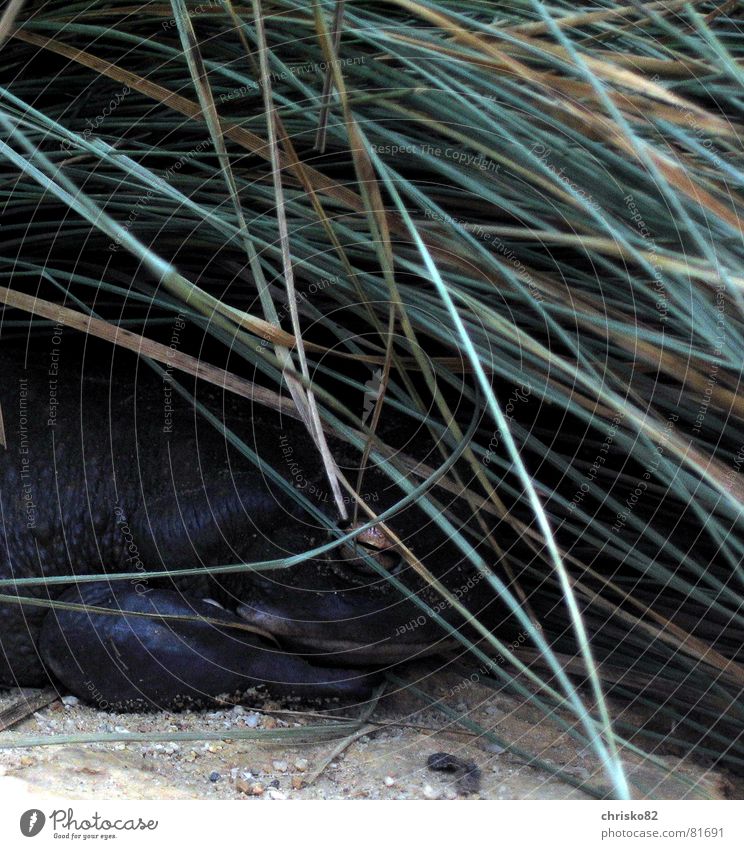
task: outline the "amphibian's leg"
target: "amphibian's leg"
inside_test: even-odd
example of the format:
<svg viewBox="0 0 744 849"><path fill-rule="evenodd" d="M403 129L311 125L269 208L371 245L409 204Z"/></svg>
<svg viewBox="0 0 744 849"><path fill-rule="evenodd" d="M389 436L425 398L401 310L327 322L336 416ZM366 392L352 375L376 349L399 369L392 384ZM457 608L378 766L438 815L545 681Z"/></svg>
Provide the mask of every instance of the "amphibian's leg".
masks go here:
<svg viewBox="0 0 744 849"><path fill-rule="evenodd" d="M257 685L264 685L272 694L322 698L364 699L370 695L372 677L353 670L328 669L314 666L297 656L282 651L265 638L244 630L241 619L207 602L188 597L172 590L152 589L143 594L115 583L95 582L68 589L59 600L119 611L156 614L157 618L52 608L43 623L38 650L47 668L73 695L104 708L137 710L146 709L170 709L209 702L219 695L241 693ZM196 621L162 618L173 615L196 617Z"/></svg>

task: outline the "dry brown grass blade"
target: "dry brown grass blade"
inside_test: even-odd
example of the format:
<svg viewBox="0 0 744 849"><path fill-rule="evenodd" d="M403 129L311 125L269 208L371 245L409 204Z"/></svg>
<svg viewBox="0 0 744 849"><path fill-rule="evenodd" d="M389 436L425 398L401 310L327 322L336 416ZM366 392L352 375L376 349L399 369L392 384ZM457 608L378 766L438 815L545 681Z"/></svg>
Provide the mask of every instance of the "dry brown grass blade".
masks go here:
<svg viewBox="0 0 744 849"><path fill-rule="evenodd" d="M258 403L289 414L295 409L291 400L218 367L204 362L183 352L174 350L167 346L101 319L93 317L64 306L0 286L0 303L55 322L106 341L179 370Z"/></svg>
<svg viewBox="0 0 744 849"><path fill-rule="evenodd" d="M24 4L25 0L10 0L0 17L0 48L10 35L15 27L17 18Z"/></svg>
<svg viewBox="0 0 744 849"><path fill-rule="evenodd" d="M705 24L712 24L716 19L722 15L726 15L735 9L739 4L741 0L723 0L717 7L704 16Z"/></svg>
<svg viewBox="0 0 744 849"><path fill-rule="evenodd" d="M698 76L708 73L712 73L715 69L708 63L696 57L677 59L658 58L628 53L616 53L612 51L597 51L597 55L620 66L627 66L641 73L652 75L656 74L660 78L688 78L693 74Z"/></svg>
<svg viewBox="0 0 744 849"><path fill-rule="evenodd" d="M594 11L573 13L554 18L556 25L562 28L585 26L604 22L618 18L631 18L644 13L645 9L637 5L625 5ZM549 30L547 22L542 21L533 21L535 22L524 23L505 28L505 32L529 35L538 35L545 34ZM689 1L693 4L702 2L699 0L659 0L644 5L650 9L671 10L684 7Z"/></svg>
<svg viewBox="0 0 744 849"><path fill-rule="evenodd" d="M372 435L377 432L390 378L392 364L394 356L394 347L393 343L395 324L395 306L391 303L389 308L387 338L387 347L386 354L370 420L369 428ZM367 441L363 453L356 484L357 493L362 490L364 476L373 444L371 434ZM357 521L358 509L355 504L353 521Z"/></svg>
<svg viewBox="0 0 744 849"><path fill-rule="evenodd" d="M321 106L315 144L315 149L322 153L325 151L328 119L330 112L330 102L333 85L333 71L330 66L326 71L321 98ZM333 47L334 53L338 56L340 45L344 11L344 0L336 0L332 29Z"/></svg>
<svg viewBox="0 0 744 849"><path fill-rule="evenodd" d="M669 160L656 151L649 150L655 164L670 185L692 200L696 206L703 207L714 216L726 222L734 230L744 234L741 221L735 210L736 208L732 202L731 206L727 206L702 187L699 181L694 181L689 170ZM624 146L628 153L634 152L629 141ZM740 207L743 202L741 196L736 195L736 200ZM729 194L734 195L729 187Z"/></svg>
<svg viewBox="0 0 744 849"><path fill-rule="evenodd" d="M720 276L714 268L700 266L692 258L683 261L644 250L636 250L635 256L615 239L574 232L565 232L538 230L526 227L490 226L477 224L481 232L501 236L523 238L534 240L546 245L550 244L575 246L588 251L595 251L631 261L637 256L642 258L650 265L655 264L666 271L701 281L713 289L720 287ZM744 277L732 274L732 280L740 287L744 288ZM532 269L528 268L531 274L537 274Z"/></svg>
<svg viewBox="0 0 744 849"><path fill-rule="evenodd" d="M327 443L311 382L299 318L288 227L285 208L280 161L280 150L277 142L276 111L273 100L268 54L268 46L264 26L261 0L253 0L254 20L259 48L259 61L268 136L277 221L287 297L301 372L307 383L303 386L286 372L294 373L294 363L287 353L285 360L285 376L306 425L320 454L339 515L342 520L348 519L348 515L339 484L340 471Z"/></svg>

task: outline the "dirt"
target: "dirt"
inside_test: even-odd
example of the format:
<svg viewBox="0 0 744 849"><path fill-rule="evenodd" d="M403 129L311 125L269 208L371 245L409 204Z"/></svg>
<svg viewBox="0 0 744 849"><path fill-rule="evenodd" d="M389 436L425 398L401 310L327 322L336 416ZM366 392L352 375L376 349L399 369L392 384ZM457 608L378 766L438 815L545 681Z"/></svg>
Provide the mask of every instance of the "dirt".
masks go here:
<svg viewBox="0 0 744 849"><path fill-rule="evenodd" d="M375 724L363 734L338 740L296 745L240 740L110 742L0 749L0 795L4 784L47 795L75 799L241 799L246 801L295 799L591 799L588 788L609 788L594 752L572 738L525 700L472 683L462 689L462 680L445 674L425 681L428 694L442 698L461 717L541 758L550 766L563 769L570 782L554 775L453 721L409 691L399 690L383 697L372 717ZM0 733L0 742L8 743L30 737L98 733L209 732L220 734L245 730L301 729L306 726L337 723L329 716L356 716L337 704L311 708L263 700L211 710L174 713L126 714L103 712L68 698L56 700ZM725 772L667 754L661 756L662 770L629 753L622 756L637 798L744 798L742 783ZM440 752L451 754L472 768L465 781L461 774L433 771L427 764L431 755ZM0 693L0 712L20 697L17 691Z"/></svg>

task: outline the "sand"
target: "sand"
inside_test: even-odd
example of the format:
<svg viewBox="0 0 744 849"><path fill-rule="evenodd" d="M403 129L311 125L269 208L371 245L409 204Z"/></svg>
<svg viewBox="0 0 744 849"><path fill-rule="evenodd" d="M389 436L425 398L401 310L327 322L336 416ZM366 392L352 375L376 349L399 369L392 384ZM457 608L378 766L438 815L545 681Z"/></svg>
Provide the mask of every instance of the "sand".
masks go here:
<svg viewBox="0 0 744 849"><path fill-rule="evenodd" d="M493 690L446 673L430 676L423 670L420 684L429 694L441 698L463 718L565 770L566 777L583 788L526 763L525 759L466 729L408 691L393 691L382 698L364 732L329 741L298 744L241 740L114 742L0 749L0 782L21 783L29 792L74 799L237 799L256 802L292 799L590 799L589 786L610 791L594 752L572 738L523 698ZM338 724L329 716L356 717L360 711L330 704L313 706L279 703L257 695L244 703L199 711L130 714L99 711L68 697L55 700L0 733L0 741L11 742L30 737L98 733L204 732L269 731ZM744 798L741 782L721 769L661 752L662 770L631 754L623 756L637 798ZM465 777L433 770L427 765L430 756L441 751L459 758L473 770ZM0 711L19 698L19 691L0 692Z"/></svg>

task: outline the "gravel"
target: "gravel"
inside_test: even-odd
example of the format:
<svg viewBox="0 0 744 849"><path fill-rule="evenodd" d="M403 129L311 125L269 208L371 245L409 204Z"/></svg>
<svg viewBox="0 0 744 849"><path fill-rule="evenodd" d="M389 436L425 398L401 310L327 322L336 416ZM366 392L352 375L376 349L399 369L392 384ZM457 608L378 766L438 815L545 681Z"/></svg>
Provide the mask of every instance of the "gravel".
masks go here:
<svg viewBox="0 0 744 849"><path fill-rule="evenodd" d="M590 798L588 794L534 767L523 764L483 738L463 732L439 712L403 690L381 701L372 718L386 724L366 735L366 743L356 740L308 785L307 780L338 746L338 740L289 747L283 742L258 743L254 740L227 740L100 743L0 750L0 799L5 781L25 782L30 789L70 799L126 799L217 798L249 801L292 799L458 799L456 775L427 769L429 756L444 752L480 769L481 787L465 799ZM252 703L199 712L122 714L102 712L71 699L51 704L1 734L6 742L25 736L98 733L122 729L136 733L169 732L217 732L255 728L292 728L324 722L316 716L288 715L285 710L301 711L304 707L296 702L286 704L257 699ZM583 748L528 702L499 693L499 716L486 712L494 693L474 683L461 697L469 719L564 769L574 778L597 785L606 782L592 751ZM744 780L666 754L668 767L717 798L744 798ZM626 765L634 784L649 787L650 798L681 798L685 786L667 779L659 784L659 773L627 753ZM458 683L457 675L445 673L426 680L431 696L444 698ZM344 715L343 705L313 705L309 710ZM0 690L0 711L17 696Z"/></svg>

